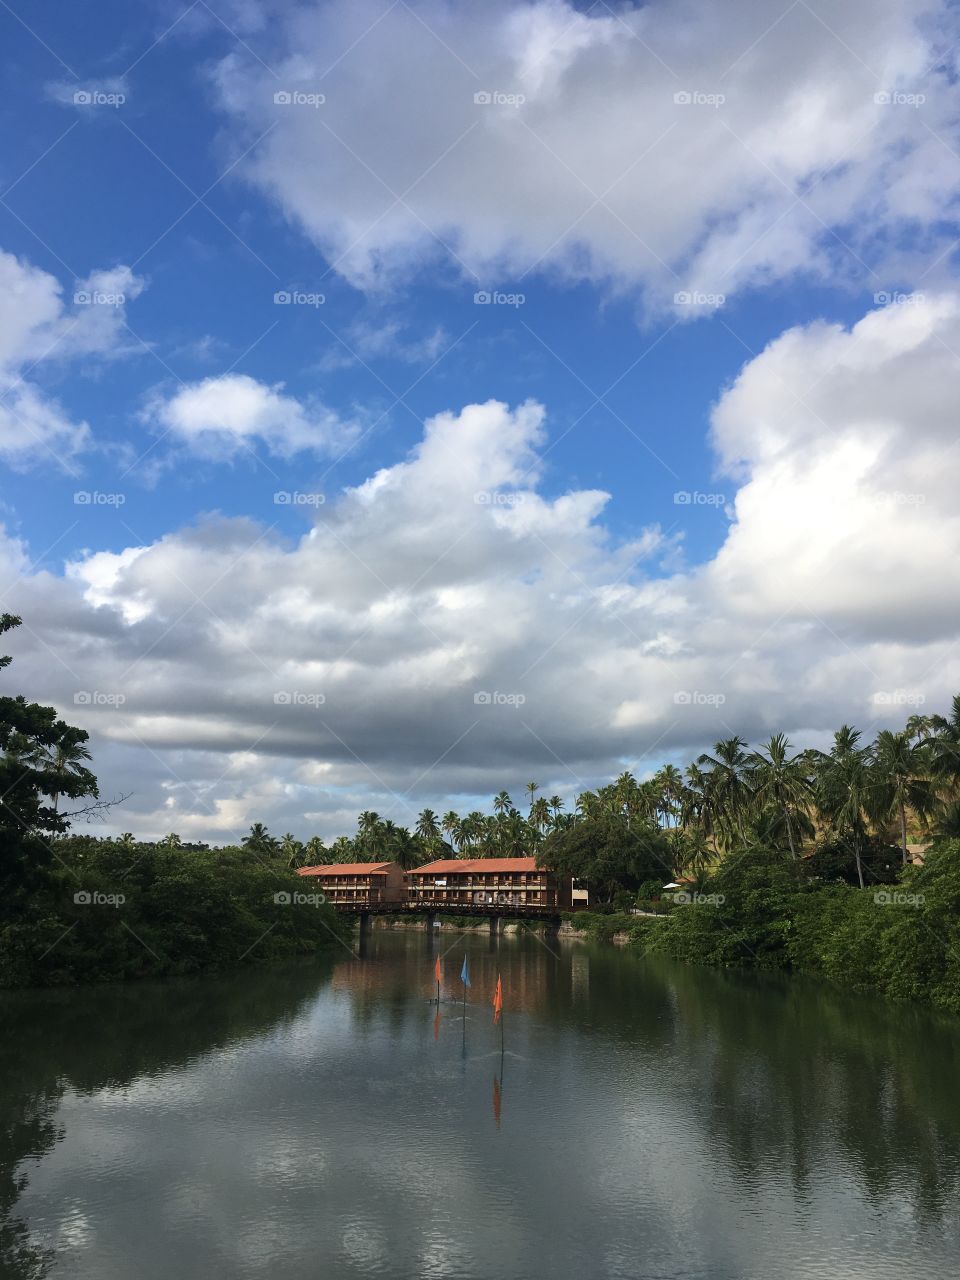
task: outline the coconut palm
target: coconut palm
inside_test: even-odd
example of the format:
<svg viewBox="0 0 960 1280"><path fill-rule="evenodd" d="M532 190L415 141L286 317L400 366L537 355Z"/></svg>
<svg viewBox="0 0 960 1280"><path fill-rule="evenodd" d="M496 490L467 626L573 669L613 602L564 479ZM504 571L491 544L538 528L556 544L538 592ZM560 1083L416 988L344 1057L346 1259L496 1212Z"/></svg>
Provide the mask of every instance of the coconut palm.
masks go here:
<svg viewBox="0 0 960 1280"><path fill-rule="evenodd" d="M808 812L812 799L813 786L806 752L790 756L791 745L783 733L772 736L764 748L750 754L747 758L748 781L755 808L760 811L769 806L784 820L791 856L796 859L799 855L797 844L797 821Z"/></svg>
<svg viewBox="0 0 960 1280"><path fill-rule="evenodd" d="M696 761L699 766L707 765L705 785L705 795L711 810L714 830L721 844L728 850L736 837L745 845L745 820L752 800L748 778L748 759L744 749L747 743L738 736L715 743L714 756L704 752Z"/></svg>
<svg viewBox="0 0 960 1280"><path fill-rule="evenodd" d="M58 810L59 797L63 782L71 775L77 775L85 770L84 762L92 759L91 753L82 742L76 742L64 737L47 754L46 769L57 778L58 785L52 796L54 811Z"/></svg>
<svg viewBox="0 0 960 1280"><path fill-rule="evenodd" d="M287 860L287 865L293 869L304 864L303 859L304 845L293 834L288 832L282 838L280 844L280 851Z"/></svg>
<svg viewBox="0 0 960 1280"><path fill-rule="evenodd" d="M815 786L816 807L827 818L838 835L849 844L854 854L859 885L864 888L862 855L867 833L867 816L872 784L869 749L860 746L860 732L844 724L835 734L833 747L828 755L810 756L817 759L817 776Z"/></svg>
<svg viewBox="0 0 960 1280"><path fill-rule="evenodd" d="M438 852L442 845L442 836L440 824L436 814L432 809L425 808L418 816L415 832L427 852L432 854Z"/></svg>
<svg viewBox="0 0 960 1280"><path fill-rule="evenodd" d="M304 851L309 865L323 865L327 859L327 852L323 840L318 836L313 836L307 843Z"/></svg>
<svg viewBox="0 0 960 1280"><path fill-rule="evenodd" d="M952 701L951 715L947 718L937 715L929 718L934 731L931 741L931 766L934 777L954 795L960 787L960 695L955 695Z"/></svg>
<svg viewBox="0 0 960 1280"><path fill-rule="evenodd" d="M278 842L275 837L271 836L263 823L257 822L252 824L248 835L242 838L241 844L252 852L267 854L274 853L278 848Z"/></svg>
<svg viewBox="0 0 960 1280"><path fill-rule="evenodd" d="M461 843L461 820L458 814L454 811L450 809L444 816L441 823L442 828L451 844L457 848Z"/></svg>
<svg viewBox="0 0 960 1280"><path fill-rule="evenodd" d="M888 822L894 815L899 818L902 858L904 866L908 862L906 809L910 808L923 822L931 814L936 797L933 784L929 775L930 765L929 753L923 745L912 743L906 731L898 733L883 729L877 736L872 753L868 806L871 816L878 822Z"/></svg>

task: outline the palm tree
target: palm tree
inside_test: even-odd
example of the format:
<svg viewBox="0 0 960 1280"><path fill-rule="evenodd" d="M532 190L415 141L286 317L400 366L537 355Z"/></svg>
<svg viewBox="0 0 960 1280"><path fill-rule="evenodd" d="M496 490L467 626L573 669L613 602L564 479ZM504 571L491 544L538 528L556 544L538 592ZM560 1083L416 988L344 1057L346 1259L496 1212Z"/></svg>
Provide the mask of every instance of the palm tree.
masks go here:
<svg viewBox="0 0 960 1280"><path fill-rule="evenodd" d="M529 819L531 826L535 827L537 831L542 833L550 824L550 811L548 802L545 798L541 797L531 803L530 815Z"/></svg>
<svg viewBox="0 0 960 1280"><path fill-rule="evenodd" d="M744 820L750 805L747 756L744 751L747 742L737 736L715 743L715 755L701 754L696 764L709 766L706 776L705 791L712 813L715 831L726 849L732 844L734 836L738 836L742 843L746 843Z"/></svg>
<svg viewBox="0 0 960 1280"><path fill-rule="evenodd" d="M871 792L870 749L860 747L860 732L845 724L835 734L833 747L828 755L818 754L817 761L817 774L815 792L817 807L830 822L840 837L849 841L854 854L860 889L864 888L862 853L866 835L866 813Z"/></svg>
<svg viewBox="0 0 960 1280"><path fill-rule="evenodd" d="M502 790L493 798L493 805L495 812L499 815L507 814L512 807L512 802L510 797L506 790Z"/></svg>
<svg viewBox="0 0 960 1280"><path fill-rule="evenodd" d="M908 863L906 811L908 807L923 821L928 817L934 807L935 793L929 774L929 754L923 745L912 743L906 730L898 733L883 729L877 736L872 753L870 788L868 807L872 817L879 822L888 822L895 813L899 818L902 858L904 866Z"/></svg>
<svg viewBox="0 0 960 1280"><path fill-rule="evenodd" d="M261 853L268 854L276 852L279 846L275 837L271 836L263 823L257 822L251 825L249 834L242 839L241 844L255 853Z"/></svg>
<svg viewBox="0 0 960 1280"><path fill-rule="evenodd" d="M529 800L532 807L535 794L540 788L540 784L532 781L527 783L525 788L528 793Z"/></svg>
<svg viewBox="0 0 960 1280"><path fill-rule="evenodd" d="M287 865L292 868L303 865L303 856L304 846L293 834L288 832L281 839L280 850L287 859Z"/></svg>
<svg viewBox="0 0 960 1280"><path fill-rule="evenodd" d="M558 827L561 813L564 807L564 800L560 797L554 794L547 803L552 813L552 821L554 828Z"/></svg>
<svg viewBox="0 0 960 1280"><path fill-rule="evenodd" d="M458 814L454 811L450 809L444 816L441 822L442 829L446 834L451 846L456 846L459 840L460 824L460 819Z"/></svg>
<svg viewBox="0 0 960 1280"><path fill-rule="evenodd" d="M675 826L679 816L679 810L684 786L683 777L676 765L666 764L659 770L654 779L659 795L657 808L664 827L670 826L672 819Z"/></svg>
<svg viewBox="0 0 960 1280"><path fill-rule="evenodd" d="M949 719L936 714L929 719L934 731L931 741L931 755L933 775L951 791L955 793L960 783L960 695L955 695L952 701L952 707Z"/></svg>
<svg viewBox="0 0 960 1280"><path fill-rule="evenodd" d="M432 809L426 808L419 815L415 830L425 849L429 853L436 853L442 845L442 835L439 821L436 814Z"/></svg>
<svg viewBox="0 0 960 1280"><path fill-rule="evenodd" d="M791 745L783 733L772 736L764 749L751 753L747 759L749 786L755 805L760 811L768 805L784 818L791 855L795 859L799 856L794 827L798 815L807 814L812 798L812 782L806 753L789 756Z"/></svg>
<svg viewBox="0 0 960 1280"><path fill-rule="evenodd" d="M117 839L117 844L126 851L130 851L136 846L136 839L132 832L123 832Z"/></svg>
<svg viewBox="0 0 960 1280"><path fill-rule="evenodd" d="M54 774L58 781L57 787L52 796L54 811L58 810L59 795L64 781L72 774L79 774L85 767L84 762L92 759L91 753L83 743L61 740L48 754L48 771Z"/></svg>
<svg viewBox="0 0 960 1280"><path fill-rule="evenodd" d="M309 865L323 865L327 858L327 852L322 839L318 836L313 836L307 843L305 847L305 854L308 861Z"/></svg>
<svg viewBox="0 0 960 1280"><path fill-rule="evenodd" d="M159 845L164 848L174 850L181 848L182 846L181 838L178 833L172 832L163 838Z"/></svg>

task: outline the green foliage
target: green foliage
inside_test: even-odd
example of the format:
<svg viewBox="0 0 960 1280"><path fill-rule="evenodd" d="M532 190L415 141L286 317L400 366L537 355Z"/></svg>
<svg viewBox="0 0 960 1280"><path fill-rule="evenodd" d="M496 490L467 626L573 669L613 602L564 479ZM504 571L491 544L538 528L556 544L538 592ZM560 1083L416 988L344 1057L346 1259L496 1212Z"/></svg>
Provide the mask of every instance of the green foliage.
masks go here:
<svg viewBox="0 0 960 1280"><path fill-rule="evenodd" d="M116 981L194 973L318 951L345 939L346 927L330 906L310 902L311 887L289 869L252 860L245 849L205 851L172 848L164 844L142 844L129 848L119 841L65 840L55 850L60 860L42 888L15 920L0 924L0 986L44 985L93 981Z"/></svg>
<svg viewBox="0 0 960 1280"><path fill-rule="evenodd" d="M539 856L540 862L560 874L586 878L598 902L613 903L618 893L627 889L629 906L641 885L658 875L671 874L672 854L668 838L650 820L604 809L586 813L574 826L553 831L547 839Z"/></svg>
<svg viewBox="0 0 960 1280"><path fill-rule="evenodd" d="M922 1002L960 1013L960 841L945 842L929 855L924 867L906 867L892 885L861 889L845 883L819 884L804 878L802 871L777 859L770 851L756 850L728 864L710 881L710 900L677 908L668 918L634 936L642 949L697 963L735 967L757 967L817 975L846 986L875 991L895 1000Z"/></svg>

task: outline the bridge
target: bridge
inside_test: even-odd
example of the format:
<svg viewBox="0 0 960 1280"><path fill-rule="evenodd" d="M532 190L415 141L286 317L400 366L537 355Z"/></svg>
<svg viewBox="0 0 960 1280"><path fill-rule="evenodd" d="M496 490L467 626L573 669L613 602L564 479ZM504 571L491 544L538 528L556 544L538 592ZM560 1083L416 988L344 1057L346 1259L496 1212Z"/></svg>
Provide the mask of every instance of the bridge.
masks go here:
<svg viewBox="0 0 960 1280"><path fill-rule="evenodd" d="M432 930L437 917L475 917L479 920L488 919L491 933L498 933L502 918L544 922L553 927L560 927L561 917L559 910L554 907L497 903L426 903L421 901L384 903L334 902L329 903L338 913L358 918L362 930L368 927L372 916L420 917L425 919L428 931Z"/></svg>

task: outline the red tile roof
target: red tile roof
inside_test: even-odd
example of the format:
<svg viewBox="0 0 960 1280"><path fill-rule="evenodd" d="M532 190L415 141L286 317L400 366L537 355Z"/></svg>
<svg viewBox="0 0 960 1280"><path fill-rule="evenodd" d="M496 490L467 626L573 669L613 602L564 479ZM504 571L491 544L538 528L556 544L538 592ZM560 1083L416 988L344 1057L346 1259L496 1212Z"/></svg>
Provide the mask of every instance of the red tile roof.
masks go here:
<svg viewBox="0 0 960 1280"><path fill-rule="evenodd" d="M496 873L511 872L528 873L540 870L534 857L516 857L512 858L447 859L432 862L414 869L407 873L412 875L423 874L438 874L459 872L480 873Z"/></svg>
<svg viewBox="0 0 960 1280"><path fill-rule="evenodd" d="M389 861L373 863L352 863L320 865L298 868L296 873L302 876L310 875L315 876L343 874L348 875L387 875L386 869L392 865Z"/></svg>

